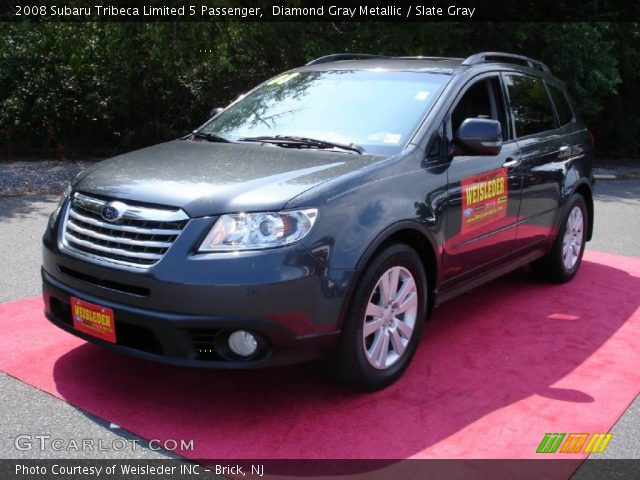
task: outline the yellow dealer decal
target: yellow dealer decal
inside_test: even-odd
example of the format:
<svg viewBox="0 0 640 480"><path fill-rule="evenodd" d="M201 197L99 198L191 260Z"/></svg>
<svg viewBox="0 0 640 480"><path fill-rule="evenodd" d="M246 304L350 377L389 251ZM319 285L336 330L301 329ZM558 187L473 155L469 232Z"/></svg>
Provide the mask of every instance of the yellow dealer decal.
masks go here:
<svg viewBox="0 0 640 480"><path fill-rule="evenodd" d="M490 223L507 215L508 182L506 169L501 168L463 179L461 183L462 193L462 213L461 234L470 231Z"/></svg>

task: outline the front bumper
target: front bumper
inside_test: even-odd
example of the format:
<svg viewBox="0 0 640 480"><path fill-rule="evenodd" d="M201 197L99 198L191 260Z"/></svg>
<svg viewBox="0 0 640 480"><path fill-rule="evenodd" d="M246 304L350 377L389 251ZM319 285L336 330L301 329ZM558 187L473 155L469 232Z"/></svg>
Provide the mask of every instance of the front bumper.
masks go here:
<svg viewBox="0 0 640 480"><path fill-rule="evenodd" d="M48 229L44 237L42 277L46 316L52 323L79 337L106 347L147 359L177 365L216 368L256 368L301 362L324 356L336 346L349 288L354 273L350 271L331 271L300 245L259 252L193 255L193 247L211 225L211 219L193 219L163 259L151 269L138 271L67 254L54 230ZM71 317L70 296L114 310L117 343L113 344L87 335L74 329ZM249 330L259 335L261 347L255 356L245 359L235 356L225 349L226 339L231 332L238 329Z"/></svg>

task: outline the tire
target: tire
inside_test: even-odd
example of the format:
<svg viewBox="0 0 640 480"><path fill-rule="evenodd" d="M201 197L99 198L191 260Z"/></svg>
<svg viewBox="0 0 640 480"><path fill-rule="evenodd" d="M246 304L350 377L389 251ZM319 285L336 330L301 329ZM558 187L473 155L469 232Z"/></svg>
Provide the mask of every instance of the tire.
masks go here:
<svg viewBox="0 0 640 480"><path fill-rule="evenodd" d="M355 389L371 391L387 387L400 377L413 357L427 316L428 289L426 273L420 257L412 248L405 244L396 244L383 249L367 266L360 279L343 326L340 343L335 360L336 373L341 382Z"/></svg>
<svg viewBox="0 0 640 480"><path fill-rule="evenodd" d="M568 282L574 277L579 269L584 252L586 241L588 220L588 210L584 198L578 194L574 194L569 200L567 212L564 217L560 229L550 252L545 256L533 262L532 266L535 273L542 279L558 283Z"/></svg>

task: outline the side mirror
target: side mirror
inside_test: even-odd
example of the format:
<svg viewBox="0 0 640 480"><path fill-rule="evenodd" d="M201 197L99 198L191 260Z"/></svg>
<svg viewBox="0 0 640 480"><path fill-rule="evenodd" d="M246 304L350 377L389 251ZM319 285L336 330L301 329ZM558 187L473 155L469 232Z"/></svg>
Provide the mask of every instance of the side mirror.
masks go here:
<svg viewBox="0 0 640 480"><path fill-rule="evenodd" d="M212 118L216 116L221 113L224 109L225 108L219 107L215 107L217 108L212 109L210 113L210 118Z"/></svg>
<svg viewBox="0 0 640 480"><path fill-rule="evenodd" d="M454 155L479 155L494 156L500 153L502 145L502 139L501 126L500 122L494 120L478 118L468 118L463 121L456 134L454 140Z"/></svg>

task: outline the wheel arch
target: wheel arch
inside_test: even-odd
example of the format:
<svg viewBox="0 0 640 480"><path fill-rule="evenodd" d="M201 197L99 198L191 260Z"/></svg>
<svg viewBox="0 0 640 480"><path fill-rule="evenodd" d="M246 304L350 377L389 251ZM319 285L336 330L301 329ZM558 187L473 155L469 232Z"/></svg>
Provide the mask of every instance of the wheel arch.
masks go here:
<svg viewBox="0 0 640 480"><path fill-rule="evenodd" d="M591 186L586 180L577 184L573 190L573 192L582 196L585 200L587 207L588 219L587 232L587 236L586 241L590 241L592 239L594 226L594 207L593 194Z"/></svg>
<svg viewBox="0 0 640 480"><path fill-rule="evenodd" d="M383 231L368 247L360 258L357 264L357 276L356 281L352 284L357 285L365 268L381 250L393 244L400 243L405 243L415 250L422 260L427 278L429 294L427 307L429 315L435 304L435 296L437 292L439 265L439 258L437 244L431 235L414 222L408 221L397 223Z"/></svg>

